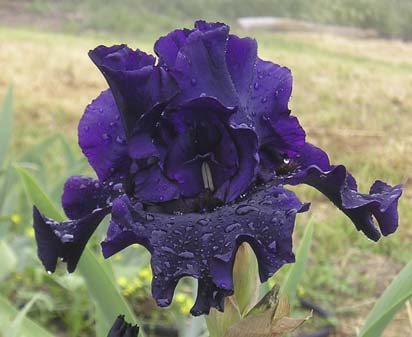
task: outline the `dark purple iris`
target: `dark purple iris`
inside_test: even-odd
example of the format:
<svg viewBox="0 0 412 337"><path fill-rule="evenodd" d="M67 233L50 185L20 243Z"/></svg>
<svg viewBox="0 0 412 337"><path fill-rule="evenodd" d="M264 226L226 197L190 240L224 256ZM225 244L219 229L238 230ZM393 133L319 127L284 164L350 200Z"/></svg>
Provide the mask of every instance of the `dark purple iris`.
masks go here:
<svg viewBox="0 0 412 337"><path fill-rule="evenodd" d="M139 328L136 325L134 326L129 323L126 322L123 315L119 315L121 316L118 316L110 330L109 333L107 337L137 337L139 332Z"/></svg>
<svg viewBox="0 0 412 337"><path fill-rule="evenodd" d="M393 187L379 181L373 183L369 194L358 193L355 180L342 165L331 165L325 152L305 141L305 134L296 117L291 116L288 104L292 88L292 77L289 69L258 58L256 40L229 35L229 27L223 24L198 21L193 30L176 30L161 38L154 44L158 59L138 50L134 51L123 45L108 47L100 46L90 52L90 57L105 77L110 88L99 95L87 108L79 124L79 144L98 176L97 180L86 177L72 177L66 182L62 199L63 207L70 221L59 223L47 218L34 207L34 222L39 256L47 270L54 271L59 257L65 261L70 272L74 270L87 241L103 218L110 213L112 217L106 238L102 244L104 257L109 257L135 242L144 246L152 253L153 295L160 307L169 305L179 278L193 275L199 282L197 301L191 311L195 315L208 313L212 306L223 311L223 298L233 293L232 269L237 248L242 242L249 242L257 255L261 282L265 281L284 264L293 262L292 235L296 213L307 210L308 205L301 203L293 193L283 188L284 184L308 184L319 190L350 218L358 229L374 240L394 232L398 225L397 203L402 191L401 185ZM373 216L379 225L379 229L374 225Z"/></svg>

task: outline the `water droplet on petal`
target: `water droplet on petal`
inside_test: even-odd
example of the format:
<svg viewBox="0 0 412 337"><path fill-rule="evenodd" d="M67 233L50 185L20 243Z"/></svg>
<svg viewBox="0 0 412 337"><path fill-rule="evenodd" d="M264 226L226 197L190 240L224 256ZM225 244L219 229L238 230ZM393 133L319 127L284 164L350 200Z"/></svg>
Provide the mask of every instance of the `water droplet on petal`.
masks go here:
<svg viewBox="0 0 412 337"><path fill-rule="evenodd" d="M257 82L255 82L253 87L254 87L255 90L258 90L259 88L259 83Z"/></svg>
<svg viewBox="0 0 412 337"><path fill-rule="evenodd" d="M202 218L198 220L197 219L197 223L203 226L205 226L209 224L210 220L207 218Z"/></svg>
<svg viewBox="0 0 412 337"><path fill-rule="evenodd" d="M110 143L111 139L111 136L109 134L105 133L103 133L101 137L102 137L104 143L106 144Z"/></svg>
<svg viewBox="0 0 412 337"><path fill-rule="evenodd" d="M194 254L192 252L188 251L185 251L180 253L179 252L178 256L183 258L190 259L194 257Z"/></svg>
<svg viewBox="0 0 412 337"><path fill-rule="evenodd" d="M161 246L161 250L167 253L176 254L176 252L172 249L166 246L162 247Z"/></svg>
<svg viewBox="0 0 412 337"><path fill-rule="evenodd" d="M290 158L288 157L284 157L283 160L284 164L289 164L290 162Z"/></svg>
<svg viewBox="0 0 412 337"><path fill-rule="evenodd" d="M52 271L47 271L47 274L51 275L52 273Z"/></svg>
<svg viewBox="0 0 412 337"><path fill-rule="evenodd" d="M235 224L232 224L226 227L224 231L227 233L229 233L236 229L237 228L241 227L242 226L238 223L233 223Z"/></svg>
<svg viewBox="0 0 412 337"><path fill-rule="evenodd" d="M126 143L125 138L124 140L121 136L117 136L116 138L116 142L120 144L125 144Z"/></svg>
<svg viewBox="0 0 412 337"><path fill-rule="evenodd" d="M256 207L249 205L241 205L236 208L235 213L239 215L245 215L252 212L256 212L260 210Z"/></svg>
<svg viewBox="0 0 412 337"><path fill-rule="evenodd" d="M196 86L197 82L197 79L196 78L192 78L190 82L192 86Z"/></svg>
<svg viewBox="0 0 412 337"><path fill-rule="evenodd" d="M154 216L151 214L146 214L145 218L146 218L147 221L153 221L154 220Z"/></svg>
<svg viewBox="0 0 412 337"><path fill-rule="evenodd" d="M269 244L268 248L273 252L277 252L276 251L277 244L276 241L274 241L270 244Z"/></svg>
<svg viewBox="0 0 412 337"><path fill-rule="evenodd" d="M262 97L261 99L261 103L266 103L267 101L267 97Z"/></svg>

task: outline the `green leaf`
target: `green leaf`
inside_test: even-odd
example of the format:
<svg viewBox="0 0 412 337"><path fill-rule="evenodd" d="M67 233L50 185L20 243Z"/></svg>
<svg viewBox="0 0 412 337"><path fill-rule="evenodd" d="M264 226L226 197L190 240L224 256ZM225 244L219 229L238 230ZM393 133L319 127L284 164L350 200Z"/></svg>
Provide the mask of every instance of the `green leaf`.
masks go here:
<svg viewBox="0 0 412 337"><path fill-rule="evenodd" d="M248 243L245 242L240 245L237 251L233 269L234 291L234 296L242 316L246 313L256 304L258 299L260 282L258 278L258 265L256 257L253 250Z"/></svg>
<svg viewBox="0 0 412 337"><path fill-rule="evenodd" d="M56 337L44 328L26 316L25 313L21 313L4 297L0 296L0 329L4 336L10 336L8 331L3 331L1 330L6 330L10 327L10 323L14 318L14 324L19 324L19 330L22 335L29 337ZM29 309L26 304L25 308Z"/></svg>
<svg viewBox="0 0 412 337"><path fill-rule="evenodd" d="M281 287L281 293L286 294L291 302L296 295L297 289L302 277L304 273L304 269L306 265L308 259L310 247L313 235L314 229L314 225L312 220L310 220L306 228L299 246L298 250L296 254L296 261L289 269L284 282Z"/></svg>
<svg viewBox="0 0 412 337"><path fill-rule="evenodd" d="M12 127L12 109L13 93L13 89L11 86L8 90L4 100L3 105L0 111L0 119L1 123L0 134L0 168L3 165L7 152L10 142Z"/></svg>
<svg viewBox="0 0 412 337"><path fill-rule="evenodd" d="M14 271L17 264L17 258L15 254L11 248L9 246L5 240L1 240L3 241L0 241L0 267L1 265L0 272L0 281L4 279L6 277L13 271Z"/></svg>
<svg viewBox="0 0 412 337"><path fill-rule="evenodd" d="M209 315L205 316L206 323L209 333L209 337L223 337L229 328L233 325L241 320L241 314L233 296L225 297L224 308L224 312L220 312L213 308L210 311Z"/></svg>
<svg viewBox="0 0 412 337"><path fill-rule="evenodd" d="M127 321L131 323L137 323L133 313L120 293L120 292L113 280L112 276L107 271L107 267L105 266L105 262L97 258L96 255L86 248L79 262L78 269L84 278L86 282L89 291L104 319L111 327L111 325L119 314L124 314Z"/></svg>
<svg viewBox="0 0 412 337"><path fill-rule="evenodd" d="M393 280L378 300L366 319L366 321L359 334L358 337L380 337L385 328L392 319L396 313L408 299L412 297L412 261L404 267L404 268Z"/></svg>
<svg viewBox="0 0 412 337"><path fill-rule="evenodd" d="M39 184L31 174L24 168L20 166L16 166L16 169L20 176L23 183L23 186L27 196L31 204L35 205L47 216L57 221L64 221L65 218L62 214L52 202L41 188Z"/></svg>
<svg viewBox="0 0 412 337"><path fill-rule="evenodd" d="M79 262L77 269L83 277L87 286L89 292L102 314L104 319L111 325L119 314L124 314L129 323L139 324L138 323L132 311L125 300L122 296L114 280L109 261L105 261L97 258L95 254L87 247L86 247ZM16 167L22 179L23 184L29 200L39 208L44 213L48 216L58 221L63 221L64 217L47 196L40 187L38 183L32 175L25 169L21 167Z"/></svg>
<svg viewBox="0 0 412 337"><path fill-rule="evenodd" d="M23 321L26 316L33 305L38 299L39 298L39 294L37 294L27 303L24 306L18 313L12 323L8 326L7 331L7 333L8 337L17 337L19 336L22 329Z"/></svg>

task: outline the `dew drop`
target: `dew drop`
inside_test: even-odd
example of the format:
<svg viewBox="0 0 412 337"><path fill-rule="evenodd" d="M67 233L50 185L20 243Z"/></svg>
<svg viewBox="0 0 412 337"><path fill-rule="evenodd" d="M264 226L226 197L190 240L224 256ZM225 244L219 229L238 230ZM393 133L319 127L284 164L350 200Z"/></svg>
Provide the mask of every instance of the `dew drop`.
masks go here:
<svg viewBox="0 0 412 337"><path fill-rule="evenodd" d="M190 82L192 86L196 86L197 82L197 79L196 78L192 78Z"/></svg>
<svg viewBox="0 0 412 337"><path fill-rule="evenodd" d="M276 241L273 241L273 242L269 244L268 248L273 252L276 252L276 250L277 245Z"/></svg>
<svg viewBox="0 0 412 337"><path fill-rule="evenodd" d="M120 144L125 144L126 143L125 138L124 140L121 136L117 136L116 138L116 142Z"/></svg>
<svg viewBox="0 0 412 337"><path fill-rule="evenodd" d="M145 218L146 218L147 221L153 221L154 220L154 216L150 214L146 214Z"/></svg>
<svg viewBox="0 0 412 337"><path fill-rule="evenodd" d="M290 158L286 157L284 157L283 160L284 164L289 164L290 162Z"/></svg>
<svg viewBox="0 0 412 337"><path fill-rule="evenodd" d="M259 83L257 82L255 82L253 87L254 87L255 90L258 90L259 88Z"/></svg>
<svg viewBox="0 0 412 337"><path fill-rule="evenodd" d="M179 252L178 256L183 258L188 259L194 258L194 254L191 252L189 251L185 251L180 253Z"/></svg>
<svg viewBox="0 0 412 337"><path fill-rule="evenodd" d="M64 242L69 242L73 240L74 236L71 234L67 233L65 234L61 237L61 241Z"/></svg>
<svg viewBox="0 0 412 337"><path fill-rule="evenodd" d="M102 136L101 136L105 144L108 144L111 140L111 136L109 134L105 133L103 133Z"/></svg>
<svg viewBox="0 0 412 337"><path fill-rule="evenodd" d="M262 97L261 99L261 103L266 103L267 101L267 97Z"/></svg>
<svg viewBox="0 0 412 337"><path fill-rule="evenodd" d="M112 189L116 191L116 190L120 192L121 191L123 187L122 183L118 183L114 185Z"/></svg>
<svg viewBox="0 0 412 337"><path fill-rule="evenodd" d="M229 225L223 230L227 233L229 233L242 226L238 223L234 223L234 224Z"/></svg>
<svg viewBox="0 0 412 337"><path fill-rule="evenodd" d="M241 205L236 208L235 213L239 215L244 215L248 214L252 212L256 212L260 210L256 207L249 205Z"/></svg>
<svg viewBox="0 0 412 337"><path fill-rule="evenodd" d="M204 233L201 237L201 240L206 242L207 241L211 238L213 237L213 233L207 232L208 233Z"/></svg>
<svg viewBox="0 0 412 337"><path fill-rule="evenodd" d="M47 273L47 274L51 275L52 273L53 272L48 270Z"/></svg>
<svg viewBox="0 0 412 337"><path fill-rule="evenodd" d="M166 246L162 247L161 246L161 250L167 253L175 254L176 252L172 249Z"/></svg>
<svg viewBox="0 0 412 337"><path fill-rule="evenodd" d="M203 226L205 226L209 224L210 220L206 218L202 218L198 220L197 219L197 223Z"/></svg>

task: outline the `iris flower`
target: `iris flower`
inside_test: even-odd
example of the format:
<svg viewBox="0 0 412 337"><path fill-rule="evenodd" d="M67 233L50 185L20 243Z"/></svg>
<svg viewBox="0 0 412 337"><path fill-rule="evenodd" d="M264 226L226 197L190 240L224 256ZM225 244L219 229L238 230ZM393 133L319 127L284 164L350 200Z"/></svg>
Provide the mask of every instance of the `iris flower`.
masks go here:
<svg viewBox="0 0 412 337"><path fill-rule="evenodd" d="M139 328L135 325L134 326L129 323L126 322L123 315L119 315L121 316L118 316L110 330L108 336L106 337L137 337L139 332Z"/></svg>
<svg viewBox="0 0 412 337"><path fill-rule="evenodd" d="M66 263L69 272L73 272L88 240L105 216L112 214L106 238L101 245L106 259L132 244L141 244L151 253L152 281L152 294L159 306L169 306L180 277L191 276L198 279L198 294L191 313L197 315L208 313L211 307L223 310L224 297L233 294L232 269L237 248L244 242L249 243L257 256L260 280L264 282L284 264L294 262L292 235L296 214L308 210L308 204L301 203L293 192L285 189L284 185L308 184L320 191L351 219L356 228L374 241L395 231L398 225L397 203L402 191L401 185L392 187L380 181L374 182L368 194L358 193L355 180L343 165L331 165L326 152L305 141L305 132L288 107L292 89L292 73L288 68L258 58L256 40L230 34L228 25L198 21L193 29L175 30L157 40L154 47L157 58L138 50L134 51L125 45L99 46L88 54L110 85L86 109L78 127L79 145L97 175L97 179L81 176L70 177L63 188L62 205L69 220L60 223L46 217L34 206L34 225L40 259L48 271L54 272L59 256Z"/></svg>

